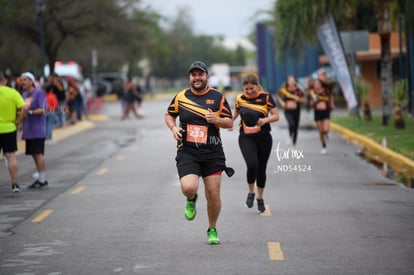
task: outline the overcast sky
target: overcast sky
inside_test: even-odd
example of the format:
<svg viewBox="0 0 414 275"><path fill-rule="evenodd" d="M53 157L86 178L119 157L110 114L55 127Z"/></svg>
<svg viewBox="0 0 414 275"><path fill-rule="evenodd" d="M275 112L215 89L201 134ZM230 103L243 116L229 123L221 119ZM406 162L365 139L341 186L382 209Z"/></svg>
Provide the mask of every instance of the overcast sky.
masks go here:
<svg viewBox="0 0 414 275"><path fill-rule="evenodd" d="M231 38L236 38L246 36L254 29L255 22L252 18L258 11L265 10L272 10L275 0L196 0L142 0L143 5L149 5L157 12L171 19L175 18L178 7L187 7L191 12L194 23L193 29L196 34L221 35ZM260 15L259 18L267 18L267 15Z"/></svg>

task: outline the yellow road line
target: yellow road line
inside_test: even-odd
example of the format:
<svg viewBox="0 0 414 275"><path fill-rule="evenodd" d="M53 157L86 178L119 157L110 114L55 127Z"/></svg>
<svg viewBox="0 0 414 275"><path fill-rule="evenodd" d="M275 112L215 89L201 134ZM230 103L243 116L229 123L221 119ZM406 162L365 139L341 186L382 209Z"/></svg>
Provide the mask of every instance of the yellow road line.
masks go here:
<svg viewBox="0 0 414 275"><path fill-rule="evenodd" d="M31 221L33 222L31 223L40 223L42 221L52 213L53 213L53 210L46 210L43 212Z"/></svg>
<svg viewBox="0 0 414 275"><path fill-rule="evenodd" d="M70 193L72 194L78 194L85 190L86 188L86 186L81 186L77 188Z"/></svg>
<svg viewBox="0 0 414 275"><path fill-rule="evenodd" d="M124 159L124 156L122 155L118 155L117 157L117 161L118 159L119 161Z"/></svg>
<svg viewBox="0 0 414 275"><path fill-rule="evenodd" d="M269 204L265 204L265 212L261 213L260 212L260 216L272 216L270 209L270 208Z"/></svg>
<svg viewBox="0 0 414 275"><path fill-rule="evenodd" d="M268 247L269 257L271 261L284 261L284 256L282 251L280 242L268 242Z"/></svg>
<svg viewBox="0 0 414 275"><path fill-rule="evenodd" d="M102 168L96 173L99 175L103 175L107 173L108 172L108 168Z"/></svg>

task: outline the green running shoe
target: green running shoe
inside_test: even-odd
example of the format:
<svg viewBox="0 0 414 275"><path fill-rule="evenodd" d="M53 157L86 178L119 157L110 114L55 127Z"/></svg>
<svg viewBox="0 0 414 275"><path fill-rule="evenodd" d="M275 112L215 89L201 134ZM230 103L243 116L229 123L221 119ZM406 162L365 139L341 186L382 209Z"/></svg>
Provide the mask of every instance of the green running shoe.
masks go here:
<svg viewBox="0 0 414 275"><path fill-rule="evenodd" d="M210 228L207 230L208 240L208 244L212 245L219 244L220 242L220 240L217 235L217 231L216 228Z"/></svg>
<svg viewBox="0 0 414 275"><path fill-rule="evenodd" d="M195 218L196 214L196 206L197 194L196 194L194 199L192 200L187 199L185 212L185 216L187 220L193 220Z"/></svg>

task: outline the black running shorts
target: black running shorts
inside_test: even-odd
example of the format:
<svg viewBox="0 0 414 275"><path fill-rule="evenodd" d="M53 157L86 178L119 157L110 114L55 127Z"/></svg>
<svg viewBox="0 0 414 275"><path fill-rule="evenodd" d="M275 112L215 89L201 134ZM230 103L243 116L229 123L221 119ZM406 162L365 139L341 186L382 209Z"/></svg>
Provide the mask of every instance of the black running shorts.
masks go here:
<svg viewBox="0 0 414 275"><path fill-rule="evenodd" d="M194 174L203 177L203 178L224 170L226 168L225 164L225 160L224 153L214 153L208 156L199 156L192 153L187 152L181 148L177 150L176 163L177 168L178 172L180 178L190 174Z"/></svg>
<svg viewBox="0 0 414 275"><path fill-rule="evenodd" d="M27 155L40 154L44 155L45 141L44 137L40 139L30 139L26 140L26 149L25 154Z"/></svg>
<svg viewBox="0 0 414 275"><path fill-rule="evenodd" d="M314 119L315 121L319 121L323 120L330 119L330 110L322 110L324 111L315 110L314 113Z"/></svg>
<svg viewBox="0 0 414 275"><path fill-rule="evenodd" d="M0 151L2 151L4 153L11 153L17 151L17 133L15 130L14 132L8 133L4 133L0 134Z"/></svg>

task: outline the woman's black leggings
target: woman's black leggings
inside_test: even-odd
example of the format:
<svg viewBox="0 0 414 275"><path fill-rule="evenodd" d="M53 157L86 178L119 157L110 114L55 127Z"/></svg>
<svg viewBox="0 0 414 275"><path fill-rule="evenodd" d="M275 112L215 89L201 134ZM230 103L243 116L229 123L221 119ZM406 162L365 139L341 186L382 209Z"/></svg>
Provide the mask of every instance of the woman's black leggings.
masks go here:
<svg viewBox="0 0 414 275"><path fill-rule="evenodd" d="M289 127L289 134L291 138L292 136L293 143L295 146L297 139L299 125L300 115L300 108L298 108L294 110L286 110L285 112L285 116L287 120Z"/></svg>
<svg viewBox="0 0 414 275"><path fill-rule="evenodd" d="M239 143L240 149L245 160L247 167L247 183L251 184L256 181L257 187L264 188L266 181L266 175L267 163L270 156L271 151L273 142L270 133L268 133L258 136L253 136L239 135Z"/></svg>

